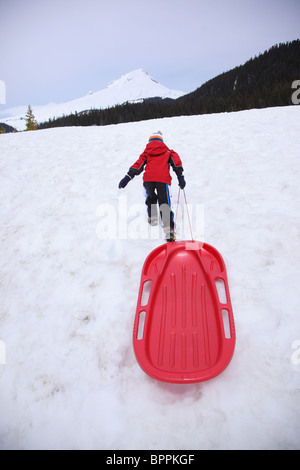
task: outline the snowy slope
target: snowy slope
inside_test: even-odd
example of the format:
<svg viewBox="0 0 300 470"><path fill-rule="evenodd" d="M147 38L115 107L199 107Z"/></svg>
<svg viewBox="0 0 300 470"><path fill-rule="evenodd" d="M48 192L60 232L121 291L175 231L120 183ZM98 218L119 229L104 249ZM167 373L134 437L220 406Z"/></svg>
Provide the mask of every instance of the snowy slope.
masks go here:
<svg viewBox="0 0 300 470"><path fill-rule="evenodd" d="M158 97L175 99L185 94L185 92L169 89L153 79L147 72L142 69L137 69L125 75L109 84L105 89L95 92L89 92L86 96L61 104L52 103L42 106L33 106L33 112L38 122L43 122L51 118L70 114L76 111L78 112L94 108L97 109L110 107L130 101L138 101L144 98ZM27 110L27 106L15 107L2 112L0 115L0 121L6 123L20 130L25 130L25 123L24 119Z"/></svg>
<svg viewBox="0 0 300 470"><path fill-rule="evenodd" d="M300 352L299 281L300 201L298 128L300 106L214 115L174 118L104 127L56 129L0 136L0 227L1 247L0 270L0 339L6 347L6 364L0 364L0 449L300 449ZM142 151L149 135L158 128L163 131L166 143L182 155L187 183L186 194L192 210L200 203L204 206L205 240L220 251L226 261L237 335L236 351L229 367L218 377L206 383L191 385L162 384L146 376L136 363L132 346L132 330L142 265L149 252L164 240L145 238L146 224L141 177L137 177L122 191L117 189L118 182ZM108 209L116 226L117 238L109 230L106 240L101 230ZM173 180L173 200L177 198L177 183ZM131 226L130 235L126 240L124 228Z"/></svg>

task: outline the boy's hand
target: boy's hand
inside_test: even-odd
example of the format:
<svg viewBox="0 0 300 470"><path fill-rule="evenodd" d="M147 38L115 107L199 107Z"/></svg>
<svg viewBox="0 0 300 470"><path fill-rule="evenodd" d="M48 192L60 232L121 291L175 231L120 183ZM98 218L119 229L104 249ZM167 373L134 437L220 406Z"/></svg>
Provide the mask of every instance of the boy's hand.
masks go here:
<svg viewBox="0 0 300 470"><path fill-rule="evenodd" d="M179 186L181 189L185 189L184 188L186 185L186 183L183 175L179 175L181 176L178 176L178 180Z"/></svg>
<svg viewBox="0 0 300 470"><path fill-rule="evenodd" d="M120 181L119 185L119 189L121 188L125 188L128 183L131 179L129 175L127 175Z"/></svg>

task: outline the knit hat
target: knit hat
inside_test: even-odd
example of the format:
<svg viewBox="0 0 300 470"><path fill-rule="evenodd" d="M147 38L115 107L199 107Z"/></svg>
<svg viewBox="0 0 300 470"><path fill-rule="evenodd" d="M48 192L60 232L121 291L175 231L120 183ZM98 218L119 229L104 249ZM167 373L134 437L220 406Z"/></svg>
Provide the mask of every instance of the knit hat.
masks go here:
<svg viewBox="0 0 300 470"><path fill-rule="evenodd" d="M151 135L149 139L149 143L155 140L162 142L163 142L162 132L160 131L158 131L152 134Z"/></svg>

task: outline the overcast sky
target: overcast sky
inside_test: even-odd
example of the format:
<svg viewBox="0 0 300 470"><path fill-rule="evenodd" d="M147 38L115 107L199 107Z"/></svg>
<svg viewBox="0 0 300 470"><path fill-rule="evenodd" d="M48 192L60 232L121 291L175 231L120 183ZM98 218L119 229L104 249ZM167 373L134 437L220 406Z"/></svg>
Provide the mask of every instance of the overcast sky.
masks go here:
<svg viewBox="0 0 300 470"><path fill-rule="evenodd" d="M154 78L167 87L188 92L196 89L207 80L244 62L277 43L291 41L300 37L300 0L0 0L0 79L6 83L6 104L0 104L0 111L12 106L27 104L35 105L66 101L83 96L89 91L98 91L120 76L137 68L143 68Z"/></svg>

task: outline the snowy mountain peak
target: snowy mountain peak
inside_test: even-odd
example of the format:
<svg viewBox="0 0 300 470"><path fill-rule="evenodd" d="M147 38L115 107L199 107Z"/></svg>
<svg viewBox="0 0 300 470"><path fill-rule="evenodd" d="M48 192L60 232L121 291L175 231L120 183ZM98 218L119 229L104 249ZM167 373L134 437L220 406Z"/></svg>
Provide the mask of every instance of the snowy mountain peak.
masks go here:
<svg viewBox="0 0 300 470"><path fill-rule="evenodd" d="M176 99L185 94L185 92L171 89L164 86L151 77L144 69L136 69L122 76L118 79L112 82L105 88L99 91L89 93L83 97L64 103L57 104L53 103L42 106L32 106L35 117L38 122L43 122L51 118L92 109L101 109L123 104L127 102L137 102L143 99L158 97ZM17 108L13 108L6 110L5 114L2 113L1 121L16 128L18 130L25 130L25 124L24 118L27 110L27 106Z"/></svg>
<svg viewBox="0 0 300 470"><path fill-rule="evenodd" d="M121 104L128 101L132 102L147 98L159 97L164 98L173 98L175 99L185 94L184 92L175 90L168 89L150 76L144 69L137 69L122 76L117 80L114 81L109 84L106 90L114 95L110 98L115 100L115 104Z"/></svg>
<svg viewBox="0 0 300 470"><path fill-rule="evenodd" d="M151 81L155 83L159 83L150 76L144 69L140 68L132 71L122 76L118 79L114 81L109 84L109 87L118 85L117 86L126 84L128 82L133 81L137 83L142 81L147 82L147 81Z"/></svg>

